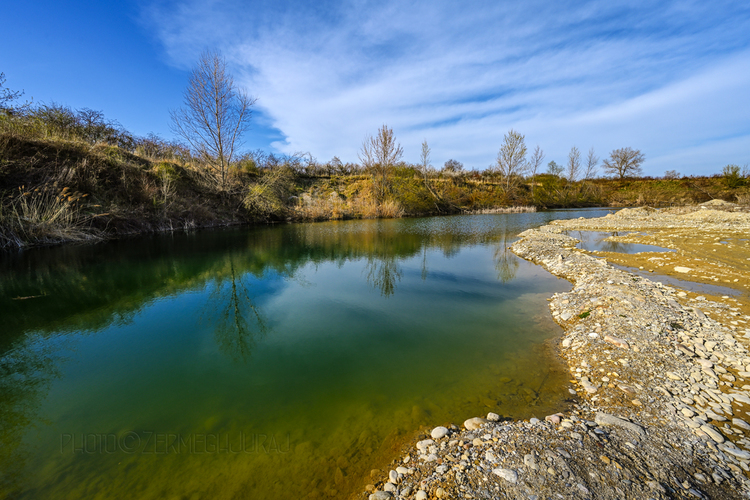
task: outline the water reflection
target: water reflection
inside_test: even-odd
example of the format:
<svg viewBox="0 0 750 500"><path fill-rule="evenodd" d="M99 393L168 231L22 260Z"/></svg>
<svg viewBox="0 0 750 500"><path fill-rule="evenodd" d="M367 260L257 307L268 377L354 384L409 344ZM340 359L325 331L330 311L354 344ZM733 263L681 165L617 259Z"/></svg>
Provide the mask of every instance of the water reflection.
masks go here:
<svg viewBox="0 0 750 500"><path fill-rule="evenodd" d="M675 250L652 245L621 242L610 238L632 234L632 232L621 232L575 231L567 231L564 233L581 241L577 246L582 249L589 251L610 252L631 254L643 252L671 252Z"/></svg>
<svg viewBox="0 0 750 500"><path fill-rule="evenodd" d="M504 230L498 232L500 241L496 244L494 252L495 268L497 271L497 276L500 281L504 283L508 282L515 278L519 263L518 257L510 251L510 245L515 238L516 233L511 233Z"/></svg>
<svg viewBox="0 0 750 500"><path fill-rule="evenodd" d="M314 491L350 491L374 462L390 460L409 429L491 409L510 415L525 415L532 406L552 401L562 379L548 375L554 371L532 346L550 336L554 325L538 325L528 311L539 309L549 291L568 286L517 258L507 248L519 232L543 220L541 215L522 217L485 216L297 225L124 240L101 245L29 251L0 261L0 397L4 403L0 419L0 487L21 497L123 495L133 483L156 498L150 483L184 496L196 491L214 497L263 495L267 498L298 498ZM291 437L291 448L302 451L282 456L214 457L174 457L157 461L141 456L96 456L59 454L60 433L111 432L121 436L133 429L179 432L258 432ZM299 477L299 482L277 491L282 478ZM97 483L97 494L85 487Z"/></svg>
<svg viewBox="0 0 750 500"><path fill-rule="evenodd" d="M214 284L214 289L210 295L206 305L204 317L209 324L214 327L214 337L220 349L235 361L247 361L250 357L255 343L267 333L266 323L260 311L253 303L248 287L247 281L236 273L234 259L230 254L229 261L229 272L224 281ZM216 315L211 313L217 311Z"/></svg>

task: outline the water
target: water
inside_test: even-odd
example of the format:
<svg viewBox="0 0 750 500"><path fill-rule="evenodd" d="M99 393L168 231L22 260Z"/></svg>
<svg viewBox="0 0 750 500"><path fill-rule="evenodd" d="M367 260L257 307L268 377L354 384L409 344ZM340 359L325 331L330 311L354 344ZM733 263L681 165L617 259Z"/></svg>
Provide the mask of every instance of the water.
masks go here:
<svg viewBox="0 0 750 500"><path fill-rule="evenodd" d="M657 268L652 272L633 267L610 263L613 267L648 279L654 282L661 282L662 284L688 291L698 293L717 296L723 296L738 297L743 295L743 291L724 286L708 284L680 279L669 275L661 274Z"/></svg>
<svg viewBox="0 0 750 500"><path fill-rule="evenodd" d="M630 243L610 240L609 238L615 236L625 236L633 232L609 232L587 231L567 231L564 233L581 241L576 247L589 251L612 252L630 254L645 252L673 252L675 250L653 245Z"/></svg>
<svg viewBox="0 0 750 500"><path fill-rule="evenodd" d="M446 424L494 411L508 418L539 417L565 406L567 373L545 344L560 332L547 313L546 298L570 285L513 255L507 248L521 230L563 217L596 216L607 212L587 211L302 224L138 238L91 246L70 246L3 256L0 262L0 402L0 491L13 498L345 498L362 489L371 468L386 465L422 426Z"/></svg>

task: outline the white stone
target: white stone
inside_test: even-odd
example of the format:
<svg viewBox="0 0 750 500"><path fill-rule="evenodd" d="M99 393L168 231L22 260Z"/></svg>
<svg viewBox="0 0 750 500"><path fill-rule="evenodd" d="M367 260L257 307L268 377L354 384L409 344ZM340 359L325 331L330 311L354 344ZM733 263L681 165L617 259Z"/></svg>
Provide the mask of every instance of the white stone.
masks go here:
<svg viewBox="0 0 750 500"><path fill-rule="evenodd" d="M497 468L492 470L493 474L494 474L502 478L511 483L516 483L518 479L518 475L514 470L501 468Z"/></svg>
<svg viewBox="0 0 750 500"><path fill-rule="evenodd" d="M446 427L442 426L438 426L431 431L431 437L434 439L440 439L448 435L449 431Z"/></svg>
<svg viewBox="0 0 750 500"><path fill-rule="evenodd" d="M689 273L692 269L687 267L677 266L674 268L675 272L682 273Z"/></svg>
<svg viewBox="0 0 750 500"><path fill-rule="evenodd" d="M428 497L427 493L423 490L419 490L416 495L415 498L415 500L427 500Z"/></svg>
<svg viewBox="0 0 750 500"><path fill-rule="evenodd" d="M700 427L700 430L706 434L713 440L718 443L723 443L725 439L723 435L711 424L705 424Z"/></svg>
<svg viewBox="0 0 750 500"><path fill-rule="evenodd" d="M369 500L388 500L393 499L393 495L390 492L386 491L378 491L368 496Z"/></svg>
<svg viewBox="0 0 750 500"><path fill-rule="evenodd" d="M500 416L498 414L491 412L487 414L487 419L488 421L497 422L500 420Z"/></svg>
<svg viewBox="0 0 750 500"><path fill-rule="evenodd" d="M480 417L472 417L474 418L467 419L464 423L464 427L468 430L475 430L480 428L484 424L489 421L485 419Z"/></svg>
<svg viewBox="0 0 750 500"><path fill-rule="evenodd" d="M427 450L426 449L430 446L435 444L435 442L431 439L424 439L426 440L419 441L416 445L417 449L421 451Z"/></svg>

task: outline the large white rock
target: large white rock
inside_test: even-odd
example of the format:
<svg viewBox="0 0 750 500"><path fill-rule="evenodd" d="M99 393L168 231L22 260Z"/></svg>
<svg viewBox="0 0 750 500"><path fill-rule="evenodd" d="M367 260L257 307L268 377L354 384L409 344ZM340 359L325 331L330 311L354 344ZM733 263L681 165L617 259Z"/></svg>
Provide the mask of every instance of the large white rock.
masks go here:
<svg viewBox="0 0 750 500"><path fill-rule="evenodd" d="M518 475L514 470L501 468L497 468L492 470L493 474L494 474L502 478L511 483L516 483L518 479Z"/></svg>
<svg viewBox="0 0 750 500"><path fill-rule="evenodd" d="M468 430L475 430L480 428L484 424L488 422L488 420L480 417L472 417L474 418L467 419L464 423L464 427Z"/></svg>
<svg viewBox="0 0 750 500"><path fill-rule="evenodd" d="M442 426L438 426L431 431L431 437L434 439L440 439L448 435L449 431L446 427Z"/></svg>
<svg viewBox="0 0 750 500"><path fill-rule="evenodd" d="M418 450L423 451L428 449L431 445L435 444L435 442L431 439L427 439L417 442L416 446Z"/></svg>
<svg viewBox="0 0 750 500"><path fill-rule="evenodd" d="M393 499L393 495L389 492L385 491L378 491L368 496L369 500L391 500Z"/></svg>

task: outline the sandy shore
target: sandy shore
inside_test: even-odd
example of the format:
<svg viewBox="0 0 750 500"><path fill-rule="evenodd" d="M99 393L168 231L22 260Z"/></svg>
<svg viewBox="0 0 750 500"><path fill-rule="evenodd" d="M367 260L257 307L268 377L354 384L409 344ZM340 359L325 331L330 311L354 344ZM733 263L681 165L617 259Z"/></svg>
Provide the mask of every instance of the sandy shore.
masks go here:
<svg viewBox="0 0 750 500"><path fill-rule="evenodd" d="M573 283L573 290L550 297L550 312L565 331L558 348L569 368L571 404L555 415L542 415L528 421L506 421L494 413L466 420L462 426L440 427L421 437L384 471L374 471L362 499L487 498L750 498L750 350L750 303L747 290L750 283L750 213L728 204L680 209L627 209L603 218L562 221L522 233L511 249L518 255ZM615 240L661 246L674 252L628 255L611 252L589 252L576 248L575 230L619 232ZM713 294L692 290L692 283L729 288L708 288ZM660 275L678 277L680 287L660 282ZM638 231L623 236L621 231Z"/></svg>

